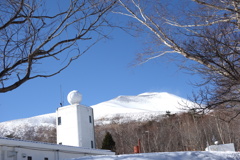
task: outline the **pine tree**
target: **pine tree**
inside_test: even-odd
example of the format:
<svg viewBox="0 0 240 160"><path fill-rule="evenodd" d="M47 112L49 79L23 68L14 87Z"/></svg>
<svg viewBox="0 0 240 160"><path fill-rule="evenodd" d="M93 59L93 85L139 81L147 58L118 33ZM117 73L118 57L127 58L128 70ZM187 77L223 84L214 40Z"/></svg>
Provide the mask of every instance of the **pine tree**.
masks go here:
<svg viewBox="0 0 240 160"><path fill-rule="evenodd" d="M106 149L110 150L114 152L116 151L115 142L112 137L112 135L108 132L106 132L106 134L103 140L102 144L102 148L100 149Z"/></svg>

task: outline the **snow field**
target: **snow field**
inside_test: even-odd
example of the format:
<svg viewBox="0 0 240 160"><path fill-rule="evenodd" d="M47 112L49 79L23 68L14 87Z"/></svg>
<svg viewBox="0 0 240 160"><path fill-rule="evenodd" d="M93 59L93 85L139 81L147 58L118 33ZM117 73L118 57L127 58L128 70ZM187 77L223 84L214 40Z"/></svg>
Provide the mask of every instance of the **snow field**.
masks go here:
<svg viewBox="0 0 240 160"><path fill-rule="evenodd" d="M192 152L188 151L190 152L165 152L137 154L120 155L110 156L90 156L73 159L71 160L240 160L240 153L236 152L216 152L196 151Z"/></svg>

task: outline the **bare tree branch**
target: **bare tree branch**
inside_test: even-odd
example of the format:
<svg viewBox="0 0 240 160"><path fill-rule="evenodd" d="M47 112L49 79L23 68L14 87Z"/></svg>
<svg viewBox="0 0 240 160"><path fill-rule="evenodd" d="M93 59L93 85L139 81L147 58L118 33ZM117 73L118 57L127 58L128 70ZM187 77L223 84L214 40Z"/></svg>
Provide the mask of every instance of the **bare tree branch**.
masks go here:
<svg viewBox="0 0 240 160"><path fill-rule="evenodd" d="M111 27L107 21L107 15L116 2L115 0L111 1L105 0L83 1L73 0L69 1L69 6L63 6L64 11L60 11L54 15L49 15L45 13L45 6L40 2L32 0L23 0L19 2L5 0L0 2L0 8L1 6L0 14L5 13L7 17L0 17L0 40L0 81L1 83L0 92L7 92L15 89L27 81L39 77L50 77L60 73L65 69L75 60L87 51L107 34L103 32L102 27ZM48 65L46 59L48 59L53 58L52 63L61 64L56 70L49 69L49 73L44 71L44 65ZM45 75L35 71L41 66ZM77 45L81 41L81 45Z"/></svg>
<svg viewBox="0 0 240 160"><path fill-rule="evenodd" d="M225 1L213 0L186 0L181 3L184 3L184 7L175 8L175 10L170 10L168 13L168 6L178 5L180 2L174 1L160 1L158 2L150 0L145 1L123 0L118 0L120 7L114 13L130 17L132 26L136 28L137 31L141 27L140 31L151 35L153 45L156 49L139 55L141 61L138 63L141 64L147 62L150 60L174 53L179 54L189 60L197 62L190 66L183 66L194 73L201 74L205 79L204 85L211 85L212 90L206 90L206 96L200 93L200 102L205 104L202 109L216 108L220 106L236 107L240 106L240 97L238 96L240 93L240 37L240 1L232 0Z"/></svg>

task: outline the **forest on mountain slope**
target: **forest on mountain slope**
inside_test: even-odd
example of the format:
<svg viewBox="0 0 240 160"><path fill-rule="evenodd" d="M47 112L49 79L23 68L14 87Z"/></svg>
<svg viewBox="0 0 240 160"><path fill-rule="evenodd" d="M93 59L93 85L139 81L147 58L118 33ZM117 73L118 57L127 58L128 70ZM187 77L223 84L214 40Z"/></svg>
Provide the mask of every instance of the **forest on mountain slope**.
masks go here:
<svg viewBox="0 0 240 160"><path fill-rule="evenodd" d="M239 127L240 118L238 117L228 120L227 118L238 111L232 111L232 113L221 111L213 111L207 114L201 115L193 111L179 114L172 114L168 112L164 115L160 115L154 119L147 121L137 121L133 120L129 121L124 121L124 123L119 123L122 117L117 116L112 119L110 123L95 126L96 148L102 148L102 142L107 132L111 134L116 145L116 154L122 154L133 153L133 147L137 145L140 138L141 143L141 152L147 153L148 152L161 152L184 151L203 151L209 145L215 144L213 143L218 140L219 144L234 143L237 152L240 148L240 125ZM56 143L56 128L52 126L43 126L37 127L25 125L25 126L15 128L10 132L4 128L0 128L0 136L25 140L39 141L43 142Z"/></svg>
<svg viewBox="0 0 240 160"><path fill-rule="evenodd" d="M240 129L239 124L240 118L238 117L227 121L227 118L233 114L228 112L219 111L215 111L208 114L200 115L194 112L190 112L178 114L172 114L168 112L164 115L155 118L155 120L147 121L143 122L135 121L130 121L126 123L119 124L116 116L109 125L100 125L95 127L96 135L96 139L97 147L100 148L104 137L106 132L110 132L113 138L116 143L116 153L119 154L133 153L133 147L137 145L140 138L141 144L141 152L161 152L184 151L204 151L207 145L213 145L215 140L219 142L219 144L234 143L236 151L240 149L240 134L239 136Z"/></svg>

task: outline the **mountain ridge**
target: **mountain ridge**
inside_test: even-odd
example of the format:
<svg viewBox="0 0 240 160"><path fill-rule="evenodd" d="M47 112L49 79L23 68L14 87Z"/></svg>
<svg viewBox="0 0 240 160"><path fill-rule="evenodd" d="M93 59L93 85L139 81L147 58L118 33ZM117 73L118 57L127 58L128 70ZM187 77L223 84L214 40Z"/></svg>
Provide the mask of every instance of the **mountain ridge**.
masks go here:
<svg viewBox="0 0 240 160"><path fill-rule="evenodd" d="M181 109L180 102L186 102L184 103L195 104L187 100L178 96L165 92L146 92L135 96L131 96L121 95L107 101L102 102L98 104L90 106L94 111L94 116L95 124L98 125L110 123L114 117L118 117L119 123L123 123L130 120L143 121L151 119L160 115L166 114L167 111L169 111L173 114L180 112L184 112ZM55 121L56 113L50 113L48 114L40 115L28 118L19 119L3 122L0 123L0 134L6 132L9 134L16 131L16 128L33 127L35 128L39 126L50 127L55 127Z"/></svg>
<svg viewBox="0 0 240 160"><path fill-rule="evenodd" d="M134 113L134 112L138 113L139 112L164 112L168 111L173 112L180 112L184 111L182 109L184 105L192 106L196 104L188 100L172 94L165 92L146 92L135 96L119 96L110 100L91 106L94 110L94 114L96 119L114 114Z"/></svg>

